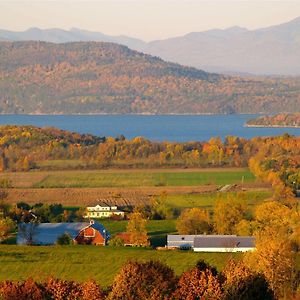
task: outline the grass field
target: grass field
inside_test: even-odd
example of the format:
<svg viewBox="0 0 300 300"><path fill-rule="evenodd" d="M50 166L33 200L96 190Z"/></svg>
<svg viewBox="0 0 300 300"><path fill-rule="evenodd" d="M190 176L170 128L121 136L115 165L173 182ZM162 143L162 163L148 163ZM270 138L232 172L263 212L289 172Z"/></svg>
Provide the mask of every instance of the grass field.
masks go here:
<svg viewBox="0 0 300 300"><path fill-rule="evenodd" d="M8 189L8 196L7 201L12 204L22 201L33 203L41 202L46 203L60 203L67 205L83 206L92 202L96 199L101 199L121 205L129 205L144 204L148 202L150 196L159 194L166 191L168 195L174 195L173 201L180 195L187 195L186 199L178 201L185 201L188 208L193 201L197 201L196 194L216 192L217 188L229 184L237 184L239 189L261 191L269 190L269 186L257 181L247 168L211 168L209 169L127 169L90 170L58 171L5 172L0 174L0 179L4 178L11 181L12 188Z"/></svg>
<svg viewBox="0 0 300 300"><path fill-rule="evenodd" d="M254 182L254 177L248 170L242 169L240 170L231 171L203 172L199 171L195 172L139 172L121 173L123 172L107 173L100 172L86 173L82 172L63 174L65 173L59 173L48 176L33 187L55 188L56 187L127 187L150 186L193 186L211 184L223 185L225 184L240 183L243 177L245 182Z"/></svg>
<svg viewBox="0 0 300 300"><path fill-rule="evenodd" d="M188 251L157 251L152 249L123 247L119 248L90 246L14 246L0 245L0 281L5 280L24 280L29 277L39 281L45 280L47 277L52 276L63 279L68 280L84 281L90 279L94 279L103 286L107 286L111 284L115 275L117 274L123 264L130 260L136 260L143 261L152 259L161 261L165 263L175 270L176 274L179 275L184 271L194 266L196 262L202 259L222 270L228 259L233 257L237 259L241 258L242 254L218 253L196 253ZM297 261L298 270L300 266L300 257L298 254Z"/></svg>
<svg viewBox="0 0 300 300"><path fill-rule="evenodd" d="M232 254L226 253L198 253L178 251L157 251L152 249L123 247L119 248L108 247L88 246L11 246L0 245L0 280L23 280L29 277L39 281L45 279L51 275L59 278L71 280L84 281L90 279L94 279L102 285L106 286L111 284L114 277L118 272L123 264L129 260L138 260L143 261L153 259L162 261L172 267L178 275L184 271L194 266L198 260L203 259L220 269L221 269ZM239 257L241 254L234 254L234 257Z"/></svg>
<svg viewBox="0 0 300 300"><path fill-rule="evenodd" d="M0 178L8 178L12 183L13 187L18 188L65 188L69 187L76 188L118 187L134 187L185 186L216 185L222 185L245 182L244 183L254 182L255 178L247 168L221 168L215 169L168 169L160 170L156 169L148 170L95 170L55 171L40 171L9 173L1 173Z"/></svg>
<svg viewBox="0 0 300 300"><path fill-rule="evenodd" d="M171 205L180 209L185 208L199 207L208 209L212 210L216 200L219 198L221 199L227 197L227 195L235 195L235 192L229 192L227 193L216 193L194 194L168 195L166 199L166 202ZM248 192L244 192L246 202L250 210L257 204L268 198L270 198L272 194L271 191L250 191Z"/></svg>

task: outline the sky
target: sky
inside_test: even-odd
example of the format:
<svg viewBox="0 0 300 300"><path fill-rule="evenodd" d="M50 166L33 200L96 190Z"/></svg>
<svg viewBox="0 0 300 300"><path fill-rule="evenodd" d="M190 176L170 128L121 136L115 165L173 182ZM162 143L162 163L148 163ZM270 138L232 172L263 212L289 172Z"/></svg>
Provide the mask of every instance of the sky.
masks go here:
<svg viewBox="0 0 300 300"><path fill-rule="evenodd" d="M142 39L147 41L183 35L192 32L197 32L215 28L227 28L236 25L250 29L254 29L283 23L300 16L300 0L283 0L279 1L263 0L92 0L61 0L57 1L41 0L30 1L26 0L0 0L0 28L15 31L22 31L31 27L48 28L60 28L64 29L77 28L100 32L111 35L125 35Z"/></svg>

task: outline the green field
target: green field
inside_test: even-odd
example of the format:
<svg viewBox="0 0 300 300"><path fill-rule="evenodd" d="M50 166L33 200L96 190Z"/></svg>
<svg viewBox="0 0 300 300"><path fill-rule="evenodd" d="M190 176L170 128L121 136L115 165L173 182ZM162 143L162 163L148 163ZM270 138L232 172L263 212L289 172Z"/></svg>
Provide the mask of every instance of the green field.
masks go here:
<svg viewBox="0 0 300 300"><path fill-rule="evenodd" d="M85 171L81 172L77 171L72 172L68 171L56 172L51 172L40 181L34 184L33 187L38 188L63 188L67 187L72 188L83 187L81 188L104 187L138 187L143 186L147 187L156 186L194 186L212 184L221 185L245 182L245 183L254 182L255 178L248 169L239 168L241 169L213 169L198 171L186 171L182 170L170 171L135 171L133 170L128 172L114 170L109 172L101 171Z"/></svg>
<svg viewBox="0 0 300 300"><path fill-rule="evenodd" d="M84 281L90 279L94 279L102 285L106 286L111 284L114 277L124 263L129 260L138 260L143 261L153 259L162 261L172 267L178 275L184 271L194 266L198 260L203 259L220 269L221 269L229 258L232 257L230 253L199 253L180 251L159 251L150 249L125 247L118 248L93 246L11 246L0 245L0 281L5 280L23 280L29 277L39 281L43 280L50 276L71 280ZM234 254L234 257L239 257L241 254Z"/></svg>
<svg viewBox="0 0 300 300"><path fill-rule="evenodd" d="M85 281L93 278L103 286L107 286L111 284L114 277L118 272L123 264L130 260L136 260L143 261L152 259L161 261L173 268L177 275L194 266L196 262L202 259L215 266L220 270L223 268L229 258L239 258L243 255L238 253L233 254L229 253L196 253L189 251L159 251L150 249L125 247L118 248L93 246L14 246L0 245L0 281L7 280L24 280L29 277L41 282L50 276L68 280ZM297 259L298 269L300 266L300 257L298 254Z"/></svg>
<svg viewBox="0 0 300 300"><path fill-rule="evenodd" d="M227 195L237 195L233 192L229 192L227 193L216 193L194 194L167 195L166 202L172 206L177 208L181 210L185 208L199 207L204 208L211 210L213 209L214 204L217 199L222 199L223 196L226 200ZM250 191L248 192L244 192L245 199L250 210L252 210L255 205L261 202L266 199L271 197L272 193L271 191Z"/></svg>

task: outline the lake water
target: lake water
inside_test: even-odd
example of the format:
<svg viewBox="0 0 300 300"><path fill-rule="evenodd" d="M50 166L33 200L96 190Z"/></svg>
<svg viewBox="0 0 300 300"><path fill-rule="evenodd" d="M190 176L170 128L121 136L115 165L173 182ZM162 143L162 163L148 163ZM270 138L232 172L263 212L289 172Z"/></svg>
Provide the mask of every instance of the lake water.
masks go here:
<svg viewBox="0 0 300 300"><path fill-rule="evenodd" d="M300 136L300 128L248 128L243 126L246 121L258 115L0 115L0 124L33 125L41 127L48 126L53 126L62 129L82 133L88 133L100 136L116 136L122 134L129 139L138 136L142 136L155 141L161 141L165 140L172 141L203 141L218 136L223 139L228 135L232 135L246 138L250 138L256 136L267 136L280 135L284 133Z"/></svg>

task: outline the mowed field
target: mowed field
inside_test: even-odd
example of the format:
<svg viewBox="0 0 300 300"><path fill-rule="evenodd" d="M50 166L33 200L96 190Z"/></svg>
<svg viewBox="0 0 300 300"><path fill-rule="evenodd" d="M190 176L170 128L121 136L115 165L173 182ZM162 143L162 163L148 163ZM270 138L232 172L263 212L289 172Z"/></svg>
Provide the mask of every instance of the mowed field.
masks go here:
<svg viewBox="0 0 300 300"><path fill-rule="evenodd" d="M123 264L130 260L146 261L147 260L159 260L165 263L175 270L176 274L179 275L184 271L194 266L196 262L202 259L217 267L220 271L227 261L232 255L228 253L196 253L188 251L159 251L146 248L116 247L82 246L40 246L36 247L28 246L14 246L0 245L0 281L5 280L24 280L29 277L39 281L44 280L50 276L69 280L84 281L90 279L94 279L103 286L107 286L111 284L115 275L118 273ZM240 257L240 254L233 254L234 257Z"/></svg>
<svg viewBox="0 0 300 300"><path fill-rule="evenodd" d="M217 169L178 169L122 170L80 170L70 171L40 171L9 173L0 173L0 179L6 178L11 181L13 188L7 190L9 194L7 201L11 203L15 203L22 200L31 203L43 202L46 203L61 203L65 205L85 205L96 199L105 199L106 201L120 205L130 205L143 204L147 203L152 195L158 195L165 191L168 195L187 195L209 193L217 191L218 188L228 184L233 184L238 185L240 190L267 190L268 186L257 181L247 168L219 168Z"/></svg>
<svg viewBox="0 0 300 300"><path fill-rule="evenodd" d="M41 282L51 276L67 280L85 281L92 278L105 287L112 284L114 276L119 272L123 264L130 260L146 261L149 260L159 260L165 263L174 269L175 273L179 275L186 270L193 267L198 261L202 259L221 270L230 258L239 259L243 256L239 253L195 253L191 251L160 251L144 248L118 247L80 246L40 246L36 247L28 246L22 246L0 245L0 281L7 280L24 280L29 277ZM300 257L298 254L297 259L297 268L300 269Z"/></svg>
<svg viewBox="0 0 300 300"><path fill-rule="evenodd" d="M0 178L8 178L12 183L13 187L20 188L84 188L117 187L127 188L132 187L188 186L215 185L221 185L237 183L245 183L254 182L255 178L251 172L246 168L212 168L208 169L154 169L110 170L84 170L62 171L40 171L5 173L0 173Z"/></svg>

